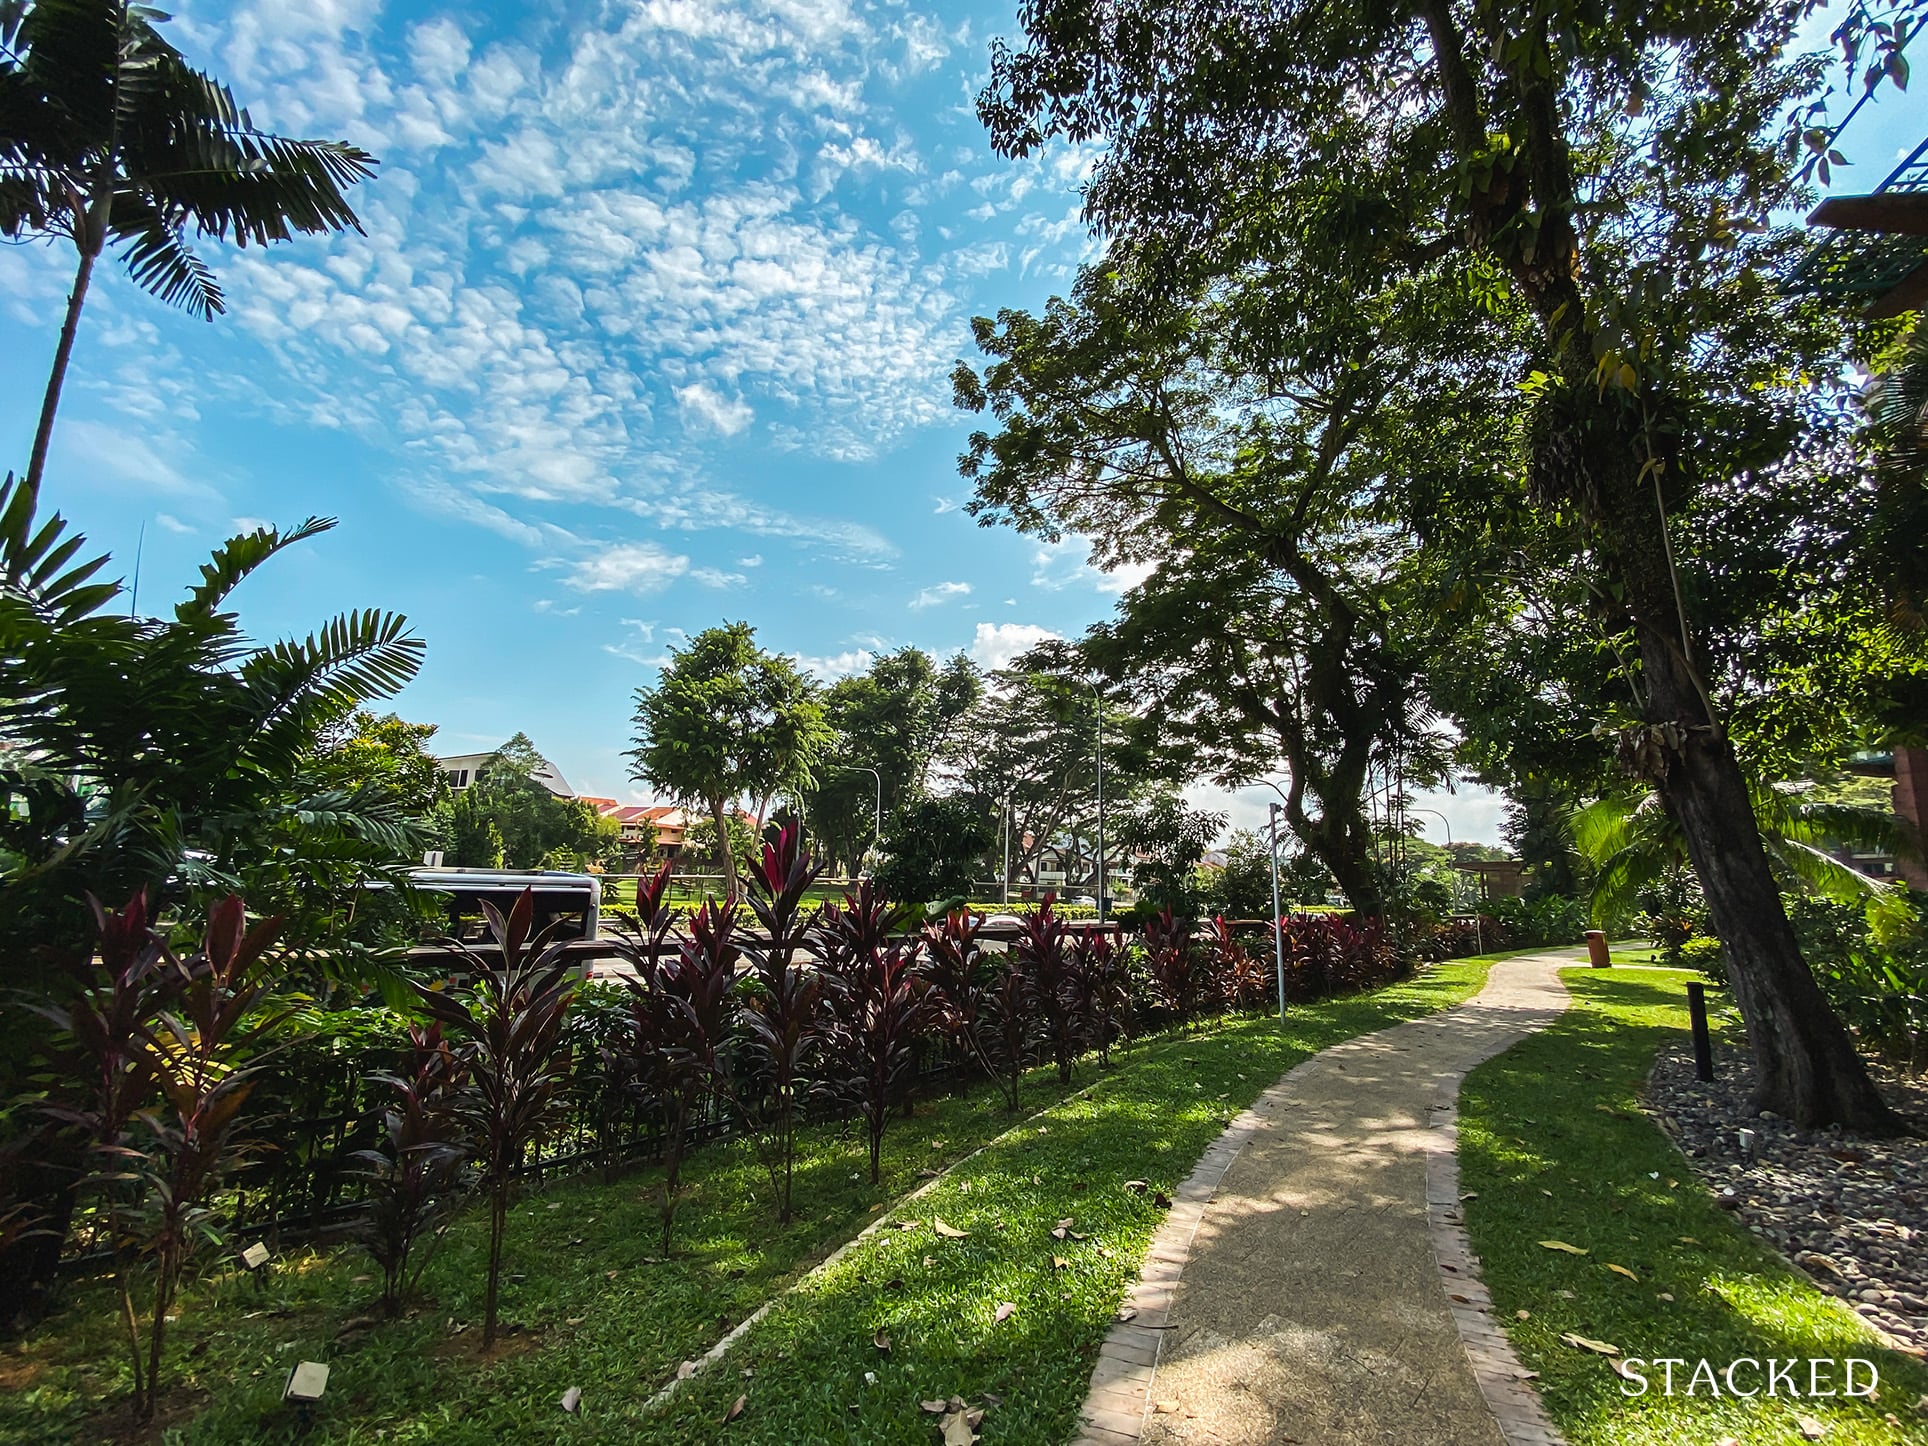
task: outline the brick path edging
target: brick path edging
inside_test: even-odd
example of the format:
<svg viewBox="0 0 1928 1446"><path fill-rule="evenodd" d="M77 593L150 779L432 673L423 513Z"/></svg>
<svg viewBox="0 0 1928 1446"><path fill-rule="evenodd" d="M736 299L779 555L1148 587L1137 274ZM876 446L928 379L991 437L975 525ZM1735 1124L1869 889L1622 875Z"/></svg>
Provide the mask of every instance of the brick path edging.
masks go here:
<svg viewBox="0 0 1928 1446"><path fill-rule="evenodd" d="M1220 1134L1174 1195L1172 1208L1156 1232L1138 1280L1130 1287L1119 1316L1102 1343L1081 1415L1081 1429L1070 1446L1138 1446L1153 1404L1152 1389L1176 1289L1205 1209L1238 1155L1279 1106L1289 1104L1294 1079L1319 1056L1315 1055L1286 1072ZM1475 1380L1508 1446L1566 1446L1498 1322L1463 1225L1458 1186L1456 1095L1466 1070L1436 1076L1441 1098L1435 1104L1425 1172L1428 1227L1442 1288Z"/></svg>
<svg viewBox="0 0 1928 1446"><path fill-rule="evenodd" d="M1128 1290L1120 1316L1103 1341L1081 1417L1083 1426L1071 1446L1129 1446L1140 1441L1151 1402L1151 1388L1176 1288L1205 1209L1235 1159L1256 1132L1269 1127L1271 1111L1287 1103L1294 1079L1319 1056L1314 1055L1285 1073L1231 1123L1206 1150L1173 1197L1173 1205L1155 1233L1138 1280Z"/></svg>
<svg viewBox="0 0 1928 1446"><path fill-rule="evenodd" d="M1437 1106L1426 1166L1426 1199L1429 1230L1449 1308L1477 1384L1508 1446L1566 1446L1547 1414L1531 1379L1494 1315L1490 1294L1481 1279L1479 1262L1469 1243L1460 1206L1456 1103ZM1459 1079L1451 1081L1456 1094Z"/></svg>

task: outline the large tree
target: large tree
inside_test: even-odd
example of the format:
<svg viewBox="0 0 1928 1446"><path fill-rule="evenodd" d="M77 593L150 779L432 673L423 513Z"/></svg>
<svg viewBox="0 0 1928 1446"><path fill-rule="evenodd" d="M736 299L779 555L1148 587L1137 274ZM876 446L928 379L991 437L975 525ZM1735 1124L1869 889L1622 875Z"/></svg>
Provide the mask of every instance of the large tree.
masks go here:
<svg viewBox="0 0 1928 1446"><path fill-rule="evenodd" d="M954 378L958 404L992 414L998 430L976 433L959 466L976 483L975 514L1050 537L1085 536L1103 565L1152 564L1150 576L1122 596L1116 621L1094 630L1087 652L1149 702L1162 727L1198 748L1198 765L1230 784L1286 770L1288 824L1337 878L1356 910L1376 915L1382 907L1367 793L1437 772L1425 671L1459 633L1473 597L1463 584L1508 528L1494 466L1512 445L1497 367L1445 364L1437 334L1448 319L1504 354L1508 334L1462 275L1419 266L1335 301L1282 295L1272 281L1278 257L1254 258L1239 274L1193 290L1145 294L1129 258L1112 256L1038 316L1012 310L976 324L978 344L993 359L980 374L961 364ZM1306 355L1280 356L1276 339L1314 341Z"/></svg>
<svg viewBox="0 0 1928 1446"><path fill-rule="evenodd" d="M637 691L632 775L684 804L701 805L713 820L719 845L729 837L725 814L738 801L749 802L760 830L765 813L776 796L810 788L819 759L833 740L818 688L788 659L758 647L752 626L738 622L704 630L672 653L655 686ZM728 847L719 847L717 863L731 901L738 895L738 864Z"/></svg>
<svg viewBox="0 0 1928 1446"><path fill-rule="evenodd" d="M1756 1059L1759 1102L1806 1124L1896 1125L1802 959L1756 829L1745 778L1707 683L1713 661L1674 580L1674 521L1699 491L1784 451L1812 380L1843 372L1840 317L1772 290L1800 238L1772 225L1795 156L1782 143L1784 115L1816 83L1820 65L1789 54L1802 7L1738 0L1682 7L1667 0L1412 1L1340 7L1313 0L1210 0L1176 10L1155 0L1031 0L1021 11L1027 47L1000 50L980 110L1002 150L1027 153L1053 134L1106 145L1087 196L1095 224L1158 250L1172 270L1227 268L1279 222L1303 215L1342 178L1347 201L1318 247L1302 248L1283 284L1310 295L1354 284L1362 257L1424 253L1487 269L1497 294L1535 318L1526 386L1526 477L1538 508L1574 527L1583 547L1580 570L1631 636L1637 706L1617 721L1623 756L1674 813L1724 945Z"/></svg>
<svg viewBox="0 0 1928 1446"><path fill-rule="evenodd" d="M941 665L922 649L907 647L874 658L864 672L835 681L824 694L825 718L838 736L815 772L816 782L805 794L806 816L829 856L855 870L865 850L876 843L880 812L886 819L928 793L933 768L944 764L963 720L982 695L982 681L976 666L961 653Z"/></svg>
<svg viewBox="0 0 1928 1446"><path fill-rule="evenodd" d="M0 6L0 234L14 240L39 235L66 237L77 251L76 270L25 478L29 494L40 486L54 419L93 269L106 247L116 244L134 282L168 303L210 320L226 307L212 270L190 245L189 233L244 246L360 227L343 189L374 174L374 159L347 143L290 139L257 129L223 84L192 68L154 26L166 16L132 0L15 0Z"/></svg>

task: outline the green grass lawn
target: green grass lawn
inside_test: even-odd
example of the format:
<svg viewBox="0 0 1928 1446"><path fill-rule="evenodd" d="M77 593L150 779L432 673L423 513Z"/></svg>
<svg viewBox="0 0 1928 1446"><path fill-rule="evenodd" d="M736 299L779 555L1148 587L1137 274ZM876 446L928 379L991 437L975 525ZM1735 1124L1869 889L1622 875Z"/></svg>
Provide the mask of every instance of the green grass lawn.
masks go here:
<svg viewBox="0 0 1928 1446"><path fill-rule="evenodd" d="M1041 1443L1069 1438L1097 1348L1161 1213L1152 1199L1121 1188L1132 1177L1168 1191L1228 1121L1291 1064L1336 1041L1460 1002L1483 983L1486 961L1460 961L1373 994L1296 1009L1286 1029L1266 1018L1228 1020L1193 1034L1136 1044L1104 1072L1087 1060L1068 1092L1034 1072L1025 1107L1051 1109L1015 1128L988 1090L929 1103L886 1135L885 1184L870 1188L855 1125L807 1131L797 1182L798 1221L778 1230L768 1207L766 1180L744 1144L706 1149L691 1161L674 1259L656 1261L655 1172L557 1185L524 1201L513 1213L504 1319L520 1326L490 1363L474 1359L480 1309L485 1238L478 1218L461 1221L424 1281L428 1302L411 1318L339 1332L368 1309L377 1287L355 1248L299 1252L280 1262L264 1290L222 1268L185 1292L171 1356L177 1389L168 1441L190 1445L295 1440L296 1426L276 1404L288 1367L303 1358L331 1364L328 1396L305 1440L332 1443L711 1442L735 1396L749 1397L726 1439L781 1443L931 1440L919 1398L990 1391L1005 1398L984 1423L985 1441ZM0 1443L100 1440L103 1408L126 1394L124 1356L107 1293L90 1287L28 1341L0 1349ZM781 1304L719 1368L687 1384L667 1409L647 1414L643 1405L677 1370L919 1181L991 1138L990 1146L916 1206L917 1230L886 1230ZM571 1385L583 1390L581 1414L565 1417L557 1402ZM929 1226L933 1214L970 1235L943 1241ZM1054 1241L1049 1230L1067 1215L1083 1240ZM1001 1325L992 1319L1000 1300L1018 1307Z"/></svg>
<svg viewBox="0 0 1928 1446"><path fill-rule="evenodd" d="M1685 971L1621 975L1578 969L1563 972L1575 1004L1560 1021L1469 1074L1460 1098L1460 1162L1467 1226L1500 1317L1528 1369L1537 1371L1545 1406L1572 1446L1798 1442L1801 1417L1824 1424L1828 1443L1928 1442L1928 1420L1914 1406L1928 1386L1928 1370L1881 1348L1854 1313L1795 1274L1700 1189L1688 1163L1638 1107L1637 1095L1659 1047L1685 1034ZM1863 1358L1875 1362L1882 1380L1877 1403L1816 1399L1714 1400L1703 1383L1697 1395L1661 1396L1657 1366L1648 1393L1635 1399L1605 1357L1561 1343L1563 1332L1613 1344L1628 1358L1680 1357L1691 1363L1707 1359L1719 1370L1737 1358ZM1578 1257L1537 1244L1550 1238L1590 1252ZM1757 1384L1744 1366L1735 1380L1744 1388Z"/></svg>

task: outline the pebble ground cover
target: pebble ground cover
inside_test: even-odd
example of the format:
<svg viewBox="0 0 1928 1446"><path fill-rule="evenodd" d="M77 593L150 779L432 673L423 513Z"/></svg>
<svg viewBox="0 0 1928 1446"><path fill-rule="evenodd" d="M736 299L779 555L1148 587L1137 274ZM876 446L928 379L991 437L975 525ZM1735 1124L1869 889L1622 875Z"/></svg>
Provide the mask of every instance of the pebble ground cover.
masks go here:
<svg viewBox="0 0 1928 1446"><path fill-rule="evenodd" d="M1573 1446L1677 1446L1681 1443L1928 1443L1928 1418L1916 1404L1928 1387L1928 1369L1882 1347L1852 1310L1814 1288L1718 1206L1691 1166L1641 1108L1640 1093L1659 1048L1686 1030L1685 972L1644 970L1618 975L1572 969L1562 972L1575 1003L1558 1022L1470 1073L1460 1092L1460 1174L1467 1227L1497 1311L1525 1366L1534 1371L1548 1412ZM1880 1371L1879 1399L1735 1397L1683 1392L1692 1363L1705 1358L1719 1370L1734 1359L1849 1358L1871 1359ZM1648 1371L1654 1385L1638 1397L1605 1355L1562 1339L1563 1335L1617 1348L1620 1357L1685 1359L1673 1396L1661 1394L1659 1368ZM1744 1366L1736 1378L1743 1389L1760 1384Z"/></svg>
<svg viewBox="0 0 1928 1446"><path fill-rule="evenodd" d="M423 1308L394 1323L372 1320L370 1266L352 1246L293 1252L261 1287L225 1268L208 1271L183 1298L165 1439L186 1446L287 1441L330 1443L762 1442L920 1442L936 1439L921 1399L996 1396L981 1427L985 1443L1068 1440L1096 1352L1162 1212L1155 1197L1175 1186L1222 1127L1293 1063L1337 1041L1458 1003L1480 988L1488 961L1459 961L1374 993L1294 1009L1288 1022L1241 1017L1132 1045L1104 1072L1087 1058L1071 1088L1033 1071L1025 1108L1044 1112L1014 1125L988 1089L927 1103L887 1134L884 1185L869 1186L854 1123L809 1129L798 1166L798 1219L785 1230L774 1225L763 1172L741 1142L700 1151L690 1162L674 1257L658 1260L653 1171L556 1185L528 1197L512 1212L505 1319L517 1327L490 1362L475 1357L485 1235L477 1218L463 1219L427 1273ZM0 1441L8 1445L105 1439L126 1386L123 1348L106 1291L82 1288L62 1315L0 1353ZM780 1304L718 1367L685 1383L665 1408L647 1404L676 1371L878 1214L915 1227L883 1230ZM298 1359L326 1360L333 1370L325 1403L305 1426L277 1404L286 1370ZM991 1143L901 1215L885 1210L932 1169L942 1169L989 1139ZM574 1414L558 1405L571 1386L583 1393ZM940 1236L934 1219L966 1235Z"/></svg>

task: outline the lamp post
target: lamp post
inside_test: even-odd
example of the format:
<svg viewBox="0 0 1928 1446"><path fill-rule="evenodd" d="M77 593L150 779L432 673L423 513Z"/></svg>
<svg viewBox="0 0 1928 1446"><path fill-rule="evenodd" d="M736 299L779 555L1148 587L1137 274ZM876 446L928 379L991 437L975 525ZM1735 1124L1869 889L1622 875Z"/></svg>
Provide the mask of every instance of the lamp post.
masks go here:
<svg viewBox="0 0 1928 1446"><path fill-rule="evenodd" d="M1094 708L1096 728L1095 758L1096 762L1097 844L1097 891L1098 923L1102 928L1107 918L1102 749L1102 694L1095 679L1086 679L1094 694Z"/></svg>
<svg viewBox="0 0 1928 1446"><path fill-rule="evenodd" d="M1407 812L1420 812L1437 818L1441 821L1446 833L1448 851L1452 849L1453 841L1450 822L1444 814L1436 810L1419 808L1415 809L1408 808ZM1473 912L1475 921L1476 951L1483 954L1483 927L1477 901Z"/></svg>
<svg viewBox="0 0 1928 1446"><path fill-rule="evenodd" d="M1270 829L1269 861L1271 869L1272 907L1272 926L1275 942L1275 967L1278 991L1279 1014L1282 1025L1286 1016L1285 983L1283 961L1283 931L1277 857L1278 847L1278 818L1281 811L1281 804L1268 802L1268 814Z"/></svg>
<svg viewBox="0 0 1928 1446"><path fill-rule="evenodd" d="M881 810L882 788L881 774L876 768L860 765L832 765L833 771L859 771L871 773L876 782L876 794L872 848L881 841Z"/></svg>
<svg viewBox="0 0 1928 1446"><path fill-rule="evenodd" d="M1013 803L1012 796L1008 792L1003 800L1003 859L1001 903L1008 906L1010 881L1010 849Z"/></svg>

